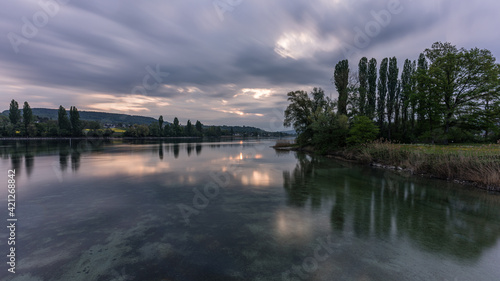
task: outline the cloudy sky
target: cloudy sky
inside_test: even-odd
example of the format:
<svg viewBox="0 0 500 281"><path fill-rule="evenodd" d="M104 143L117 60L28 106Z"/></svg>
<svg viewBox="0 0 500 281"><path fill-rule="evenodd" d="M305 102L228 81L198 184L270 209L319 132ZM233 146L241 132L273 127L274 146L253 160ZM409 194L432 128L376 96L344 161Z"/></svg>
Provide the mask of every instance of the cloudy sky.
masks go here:
<svg viewBox="0 0 500 281"><path fill-rule="evenodd" d="M401 64L407 58L416 59L419 53L436 41L447 41L459 47L490 49L495 57L500 57L500 0L471 1L463 0L294 0L170 0L18 0L2 1L0 13L0 108L7 109L12 98L21 103L27 100L32 107L57 108L60 104L68 108L74 104L80 110L103 111L157 117L162 114L168 122L177 116L183 125L189 119L217 125L250 125L269 130L278 130L282 113L287 104L286 92L297 90L311 91L313 87L321 87L335 99L336 92L331 80L335 63L347 57L354 72L361 56L373 57L380 61L383 57L396 56Z"/></svg>

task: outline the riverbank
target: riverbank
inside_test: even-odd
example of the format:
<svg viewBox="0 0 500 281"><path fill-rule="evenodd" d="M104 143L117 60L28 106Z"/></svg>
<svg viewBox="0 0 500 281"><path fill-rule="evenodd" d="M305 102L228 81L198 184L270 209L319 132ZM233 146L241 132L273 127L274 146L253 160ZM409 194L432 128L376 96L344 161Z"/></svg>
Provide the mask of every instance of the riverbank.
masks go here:
<svg viewBox="0 0 500 281"><path fill-rule="evenodd" d="M381 168L390 169L403 172L461 183L474 186L481 189L500 192L500 145L496 144L484 145L451 145L447 146L396 144L378 141L361 146L347 148L328 152L326 156ZM275 149L284 149L315 153L314 147L300 147L282 144L275 147Z"/></svg>

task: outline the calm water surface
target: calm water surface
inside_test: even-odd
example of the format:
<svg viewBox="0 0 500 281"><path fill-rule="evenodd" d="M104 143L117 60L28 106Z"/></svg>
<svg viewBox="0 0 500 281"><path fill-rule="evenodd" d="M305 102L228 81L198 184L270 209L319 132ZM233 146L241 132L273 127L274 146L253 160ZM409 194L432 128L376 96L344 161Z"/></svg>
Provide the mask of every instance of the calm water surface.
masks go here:
<svg viewBox="0 0 500 281"><path fill-rule="evenodd" d="M193 143L76 141L0 142L0 173L7 182L7 169L15 169L17 183L16 274L7 273L7 231L1 230L2 266L0 280L86 280L376 280L500 280L500 196L465 188L442 181L421 179L319 157L314 157L288 152L277 153L270 147L275 141L259 140ZM7 203L3 198L3 218L6 225ZM0 191L1 198L7 197L7 183Z"/></svg>

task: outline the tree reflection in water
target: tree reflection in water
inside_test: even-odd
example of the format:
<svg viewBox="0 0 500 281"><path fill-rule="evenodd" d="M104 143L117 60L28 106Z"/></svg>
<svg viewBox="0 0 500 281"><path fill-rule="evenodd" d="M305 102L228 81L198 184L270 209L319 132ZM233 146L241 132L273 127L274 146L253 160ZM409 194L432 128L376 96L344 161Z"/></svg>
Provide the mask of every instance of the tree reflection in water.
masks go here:
<svg viewBox="0 0 500 281"><path fill-rule="evenodd" d="M408 238L414 245L427 251L438 252L460 258L478 259L483 251L495 245L500 235L500 196L486 194L481 191L466 190L461 186L439 180L431 180L400 175L392 171L384 171L342 163L321 157L313 157L302 154L297 154L298 163L292 171L283 171L284 186L287 196L287 205L295 207L304 208L310 205L312 209L331 207L330 219L332 230L339 232L352 232L356 237L364 239L374 238L383 240Z"/></svg>

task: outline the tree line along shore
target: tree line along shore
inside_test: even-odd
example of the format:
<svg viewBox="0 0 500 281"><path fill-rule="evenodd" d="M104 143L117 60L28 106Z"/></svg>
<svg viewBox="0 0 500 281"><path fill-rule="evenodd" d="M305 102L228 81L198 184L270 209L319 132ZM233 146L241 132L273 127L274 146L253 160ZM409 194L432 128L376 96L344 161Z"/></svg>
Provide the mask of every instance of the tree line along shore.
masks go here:
<svg viewBox="0 0 500 281"><path fill-rule="evenodd" d="M126 123L121 121L110 124L94 120L81 120L79 111L75 106L71 106L69 112L61 105L57 111L57 120L46 116L35 116L28 102L24 102L22 111L17 101L13 99L10 104L8 116L0 115L0 138L12 139L17 138L39 139L52 138L104 138L114 137L137 138L189 138L212 137L234 137L281 136L285 134L277 132L267 132L257 128L245 126L207 126L197 120L194 124L189 120L183 126L177 117L173 118L172 123L166 122L161 114L158 119L136 116L126 116L152 120L147 124ZM112 115L107 113L89 112L82 112L87 115L89 113L101 115ZM43 111L50 111L48 108Z"/></svg>

